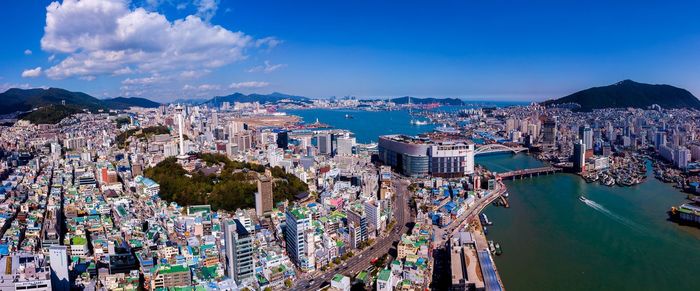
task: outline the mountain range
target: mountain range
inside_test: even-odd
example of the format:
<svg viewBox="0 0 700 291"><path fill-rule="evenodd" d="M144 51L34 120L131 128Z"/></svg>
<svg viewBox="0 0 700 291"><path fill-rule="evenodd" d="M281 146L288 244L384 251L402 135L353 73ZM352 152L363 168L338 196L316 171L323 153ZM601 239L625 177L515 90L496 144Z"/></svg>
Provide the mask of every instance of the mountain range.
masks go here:
<svg viewBox="0 0 700 291"><path fill-rule="evenodd" d="M151 108L160 106L160 104L144 98L132 97L120 97L108 99L98 99L85 93L79 92L74 92L58 88L51 88L45 89L41 88L25 89L12 88L0 94L0 99L4 103L0 108L0 114L6 114L16 112L25 112L37 108L52 105L61 105L65 103L65 106L93 111L115 109L126 109L133 106Z"/></svg>
<svg viewBox="0 0 700 291"><path fill-rule="evenodd" d="M428 104L437 103L443 105L451 105L455 106L464 105L464 103L461 99L455 98L426 98L410 97L411 104ZM408 102L409 96L400 97L391 99L389 100L397 104L407 104Z"/></svg>
<svg viewBox="0 0 700 291"><path fill-rule="evenodd" d="M236 102L244 103L245 102L258 102L262 104L282 102L287 101L293 103L310 103L312 99L305 97L285 94L277 92L267 94L260 94L254 93L250 94L236 93L224 96L217 96L201 104L220 107L223 102L228 102L232 105Z"/></svg>
<svg viewBox="0 0 700 291"><path fill-rule="evenodd" d="M580 106L575 110L586 111L590 111L594 109L611 108L647 108L655 103L664 108L691 108L700 109L700 101L691 93L684 89L668 85L661 85L640 83L630 80L624 80L611 85L589 88L558 99L545 101L541 105L550 106L573 104Z"/></svg>

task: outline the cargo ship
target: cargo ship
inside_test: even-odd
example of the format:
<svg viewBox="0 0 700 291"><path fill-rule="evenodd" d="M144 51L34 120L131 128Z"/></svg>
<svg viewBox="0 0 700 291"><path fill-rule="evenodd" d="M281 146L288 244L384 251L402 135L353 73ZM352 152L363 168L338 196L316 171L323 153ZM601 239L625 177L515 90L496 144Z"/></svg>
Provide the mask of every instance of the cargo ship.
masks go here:
<svg viewBox="0 0 700 291"><path fill-rule="evenodd" d="M673 207L668 211L669 219L676 222L680 224L687 224L691 225L700 226L700 205L693 203L686 203L677 207Z"/></svg>

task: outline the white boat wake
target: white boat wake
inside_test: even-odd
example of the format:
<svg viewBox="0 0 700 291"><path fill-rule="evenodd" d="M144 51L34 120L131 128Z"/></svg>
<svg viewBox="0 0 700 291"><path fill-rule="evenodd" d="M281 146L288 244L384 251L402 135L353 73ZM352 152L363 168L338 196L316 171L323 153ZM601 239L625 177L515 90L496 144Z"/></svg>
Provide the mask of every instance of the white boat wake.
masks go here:
<svg viewBox="0 0 700 291"><path fill-rule="evenodd" d="M599 212L620 223L636 231L643 233L648 233L648 230L644 227L626 218L614 213L605 207L592 200L586 198L582 196L580 200L588 206Z"/></svg>

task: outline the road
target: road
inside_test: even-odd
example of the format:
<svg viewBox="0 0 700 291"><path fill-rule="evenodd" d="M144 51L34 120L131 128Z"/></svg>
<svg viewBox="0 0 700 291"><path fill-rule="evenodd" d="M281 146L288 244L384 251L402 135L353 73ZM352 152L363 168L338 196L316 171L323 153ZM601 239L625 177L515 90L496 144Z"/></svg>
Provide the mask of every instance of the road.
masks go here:
<svg viewBox="0 0 700 291"><path fill-rule="evenodd" d="M370 259L380 257L387 253L393 247L393 243L398 241L403 233L407 232L406 224L415 220L409 208L408 189L409 181L401 178L395 179L393 181L396 197L393 210L396 222L390 234L376 239L374 244L360 251L343 263L325 272L321 273L318 271L308 274L294 285L293 290L317 290L325 282L329 283L333 276L338 273L351 277L370 266Z"/></svg>

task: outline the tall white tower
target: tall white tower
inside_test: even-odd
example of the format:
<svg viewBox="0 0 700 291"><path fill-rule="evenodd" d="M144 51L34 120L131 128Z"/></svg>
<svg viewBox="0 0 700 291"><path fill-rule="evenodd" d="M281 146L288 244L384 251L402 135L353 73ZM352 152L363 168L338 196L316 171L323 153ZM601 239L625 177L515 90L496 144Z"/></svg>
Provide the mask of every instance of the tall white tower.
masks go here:
<svg viewBox="0 0 700 291"><path fill-rule="evenodd" d="M185 153L184 147L183 128L183 108L178 104L175 109L176 112L178 116L179 141L179 154L177 158L180 159L187 159L188 157Z"/></svg>

